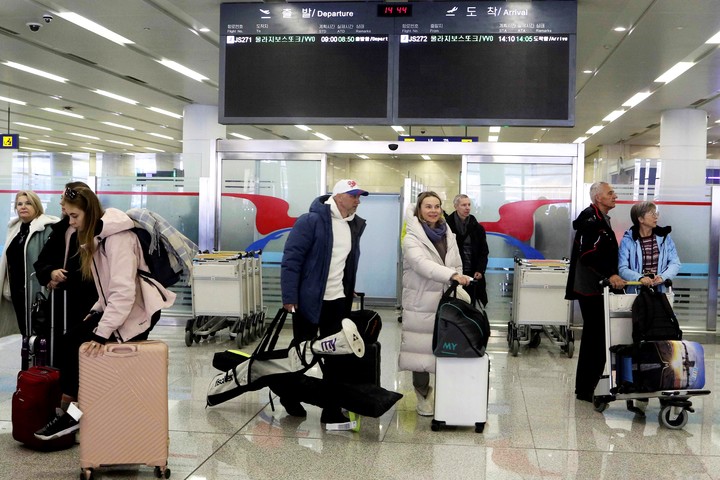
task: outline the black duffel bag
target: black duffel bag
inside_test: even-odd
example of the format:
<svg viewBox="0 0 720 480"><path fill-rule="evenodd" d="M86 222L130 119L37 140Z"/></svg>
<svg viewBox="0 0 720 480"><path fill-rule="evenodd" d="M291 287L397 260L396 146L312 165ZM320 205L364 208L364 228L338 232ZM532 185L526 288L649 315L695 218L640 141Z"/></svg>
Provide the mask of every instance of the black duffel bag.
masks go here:
<svg viewBox="0 0 720 480"><path fill-rule="evenodd" d="M451 286L442 296L438 306L433 334L432 348L435 357L448 357L469 358L480 357L484 355L490 335L490 325L484 309L480 306L476 307L457 297L458 282L452 282Z"/></svg>

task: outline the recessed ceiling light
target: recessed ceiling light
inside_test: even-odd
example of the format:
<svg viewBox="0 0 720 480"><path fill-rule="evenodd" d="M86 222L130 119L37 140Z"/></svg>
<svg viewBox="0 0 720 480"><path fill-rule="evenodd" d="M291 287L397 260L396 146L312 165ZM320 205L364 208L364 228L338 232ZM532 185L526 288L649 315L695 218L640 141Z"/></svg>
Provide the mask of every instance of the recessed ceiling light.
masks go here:
<svg viewBox="0 0 720 480"><path fill-rule="evenodd" d="M83 134L78 133L68 132L68 134L79 137L84 138L95 140L100 140L100 138L95 136Z"/></svg>
<svg viewBox="0 0 720 480"><path fill-rule="evenodd" d="M108 143L119 144L119 145L130 146L134 146L133 144L125 142L113 140L107 140Z"/></svg>
<svg viewBox="0 0 720 480"><path fill-rule="evenodd" d="M720 31L717 33L705 42L705 43L710 44L720 44Z"/></svg>
<svg viewBox="0 0 720 480"><path fill-rule="evenodd" d="M138 102L132 99L110 92L102 90L96 89L98 90L93 90L93 92L101 95L121 101L132 105L136 105L139 103Z"/></svg>
<svg viewBox="0 0 720 480"><path fill-rule="evenodd" d="M581 136L574 140L573 143L580 144L578 143L583 143L589 138L587 137Z"/></svg>
<svg viewBox="0 0 720 480"><path fill-rule="evenodd" d="M105 152L105 150L89 147L81 147L81 149L83 149L98 152Z"/></svg>
<svg viewBox="0 0 720 480"><path fill-rule="evenodd" d="M428 155L424 154L420 156L425 160L431 160L431 157Z"/></svg>
<svg viewBox="0 0 720 480"><path fill-rule="evenodd" d="M201 27L203 28L199 28L198 31L204 33L210 32L210 29L206 27Z"/></svg>
<svg viewBox="0 0 720 480"><path fill-rule="evenodd" d="M252 140L252 137L251 137L237 133L230 133L230 135L241 139L244 140Z"/></svg>
<svg viewBox="0 0 720 480"><path fill-rule="evenodd" d="M311 128L305 125L295 125L295 127L304 131L311 131Z"/></svg>
<svg viewBox="0 0 720 480"><path fill-rule="evenodd" d="M498 133L501 131L501 127L497 126L492 126L489 128L489 132L492 133Z"/></svg>
<svg viewBox="0 0 720 480"><path fill-rule="evenodd" d="M627 30L627 28L626 27L618 26L619 27L615 27L613 30L617 32L623 32Z"/></svg>
<svg viewBox="0 0 720 480"><path fill-rule="evenodd" d="M150 132L149 135L161 138L170 140L174 140L174 138L170 136L156 133Z"/></svg>
<svg viewBox="0 0 720 480"><path fill-rule="evenodd" d="M47 150L36 148L24 146L20 146L19 148L24 150L28 150L42 152L47 152Z"/></svg>
<svg viewBox="0 0 720 480"><path fill-rule="evenodd" d="M587 70L583 70L583 73L588 74L594 73L593 72L593 70L585 69Z"/></svg>
<svg viewBox="0 0 720 480"><path fill-rule="evenodd" d="M495 135L489 135L488 138L488 142L497 142L499 140L499 136Z"/></svg>
<svg viewBox="0 0 720 480"><path fill-rule="evenodd" d="M369 159L369 156L368 155L360 154L356 154L359 158L364 159Z"/></svg>
<svg viewBox="0 0 720 480"><path fill-rule="evenodd" d="M675 79L693 66L695 62L679 62L672 67L654 81L660 83L668 83Z"/></svg>
<svg viewBox="0 0 720 480"><path fill-rule="evenodd" d="M209 78L184 66L174 61L167 59L163 59L161 60L155 60L159 63L173 70L197 81L201 82Z"/></svg>
<svg viewBox="0 0 720 480"><path fill-rule="evenodd" d="M27 105L26 102L6 97L0 96L0 101L5 102L21 105Z"/></svg>
<svg viewBox="0 0 720 480"><path fill-rule="evenodd" d="M66 116L77 118L84 119L84 116L64 110L59 110L51 108L41 108L42 110L53 113Z"/></svg>
<svg viewBox="0 0 720 480"><path fill-rule="evenodd" d="M323 140L329 141L333 139L332 138L326 135L319 132L313 132L313 136L314 135Z"/></svg>
<svg viewBox="0 0 720 480"><path fill-rule="evenodd" d="M52 129L50 128L22 122L13 122L14 124L27 127L34 128L47 131L52 131Z"/></svg>
<svg viewBox="0 0 720 480"><path fill-rule="evenodd" d="M105 27L78 14L73 12L58 12L59 16L64 19L98 35L120 45L133 44L134 42L110 30Z"/></svg>
<svg viewBox="0 0 720 480"><path fill-rule="evenodd" d="M625 110L615 110L609 114L604 118L603 119L604 122L611 122L615 120L621 116L625 113Z"/></svg>
<svg viewBox="0 0 720 480"><path fill-rule="evenodd" d="M148 107L148 110L178 119L182 119L184 115L182 115L162 109L155 107Z"/></svg>
<svg viewBox="0 0 720 480"><path fill-rule="evenodd" d="M586 134L591 135L593 135L598 132L604 128L604 126L600 125L596 125L598 126L594 126L587 130Z"/></svg>
<svg viewBox="0 0 720 480"><path fill-rule="evenodd" d="M40 140L37 140L38 142L55 145L64 146L68 146L67 144L53 141L45 140Z"/></svg>
<svg viewBox="0 0 720 480"><path fill-rule="evenodd" d="M135 130L135 128L111 122L101 122L102 124L118 128L129 130Z"/></svg>
<svg viewBox="0 0 720 480"><path fill-rule="evenodd" d="M3 63L10 67L29 73L49 79L62 83L66 83L68 80L62 77L38 69L14 62L10 61L7 61Z"/></svg>
<svg viewBox="0 0 720 480"><path fill-rule="evenodd" d="M399 133L402 132L406 131L405 130L402 126L391 126L392 129Z"/></svg>
<svg viewBox="0 0 720 480"><path fill-rule="evenodd" d="M157 152L164 153L165 151L163 150L151 147L143 147L147 150L149 150Z"/></svg>

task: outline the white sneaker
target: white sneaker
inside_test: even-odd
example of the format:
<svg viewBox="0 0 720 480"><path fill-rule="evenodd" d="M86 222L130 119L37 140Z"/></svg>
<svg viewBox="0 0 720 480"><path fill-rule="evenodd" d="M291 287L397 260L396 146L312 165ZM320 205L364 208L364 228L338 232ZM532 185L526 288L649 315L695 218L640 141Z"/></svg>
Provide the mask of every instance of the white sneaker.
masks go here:
<svg viewBox="0 0 720 480"><path fill-rule="evenodd" d="M416 388L415 392L417 399L417 404L416 411L418 415L423 416L434 416L434 392L432 387L429 387L428 392L426 396L421 395Z"/></svg>

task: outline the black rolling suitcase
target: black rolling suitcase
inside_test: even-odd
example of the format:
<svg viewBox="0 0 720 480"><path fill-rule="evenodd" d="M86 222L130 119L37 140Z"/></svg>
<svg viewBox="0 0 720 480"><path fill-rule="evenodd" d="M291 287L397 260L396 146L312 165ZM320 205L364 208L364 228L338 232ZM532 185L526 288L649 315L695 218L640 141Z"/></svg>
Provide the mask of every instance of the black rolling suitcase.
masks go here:
<svg viewBox="0 0 720 480"><path fill-rule="evenodd" d="M57 367L59 351L58 346L61 338L67 330L67 316L66 312L67 298L66 291L62 290L62 301L56 301L56 290L51 290L50 298L46 298L42 292L37 293L26 320L26 335L22 337L21 356L21 370L26 370L32 366L50 366ZM61 309L62 325L58 325L57 315Z"/></svg>

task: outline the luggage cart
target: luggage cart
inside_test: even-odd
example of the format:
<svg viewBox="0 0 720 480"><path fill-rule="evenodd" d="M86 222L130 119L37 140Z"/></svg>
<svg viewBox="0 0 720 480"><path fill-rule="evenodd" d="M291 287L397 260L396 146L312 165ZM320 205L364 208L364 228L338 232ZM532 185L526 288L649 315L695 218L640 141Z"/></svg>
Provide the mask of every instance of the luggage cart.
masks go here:
<svg viewBox="0 0 720 480"><path fill-rule="evenodd" d="M229 329L230 337L235 339L239 347L246 343L247 337L243 334L246 330L248 304L246 262L243 252L216 252L211 254L199 254L194 258L191 279L192 302L193 318L187 321L185 336L185 344L189 347L193 342L198 343L209 336L215 336L217 332L225 328Z"/></svg>
<svg viewBox="0 0 720 480"><path fill-rule="evenodd" d="M508 323L507 344L513 356L517 356L521 344L534 348L540 344L542 332L571 359L574 353L574 335L570 328L570 302L564 298L570 262L566 259L558 260L535 260L515 258L515 269L513 285L512 317Z"/></svg>
<svg viewBox="0 0 720 480"><path fill-rule="evenodd" d="M608 408L610 402L617 400L625 400L627 409L644 416L645 412L634 404L634 400L644 400L658 397L661 407L658 417L659 424L671 429L682 429L688 421L688 412L694 412L690 398L694 396L709 395L711 391L702 389L671 389L652 392L622 393L617 393L617 368L615 355L613 347L621 345L632 345L632 304L637 296L636 294L612 294L609 289L609 282L603 281L603 288L605 331L606 346L604 370L593 396L593 406L596 411L602 412ZM670 281L666 281L668 299L672 305L673 294ZM641 282L627 282L628 285L641 285Z"/></svg>
<svg viewBox="0 0 720 480"><path fill-rule="evenodd" d="M264 332L264 322L267 309L263 304L262 287L262 250L248 252L246 257L248 264L247 270L248 284L248 298L250 299L248 313L247 328L249 341L260 338Z"/></svg>

